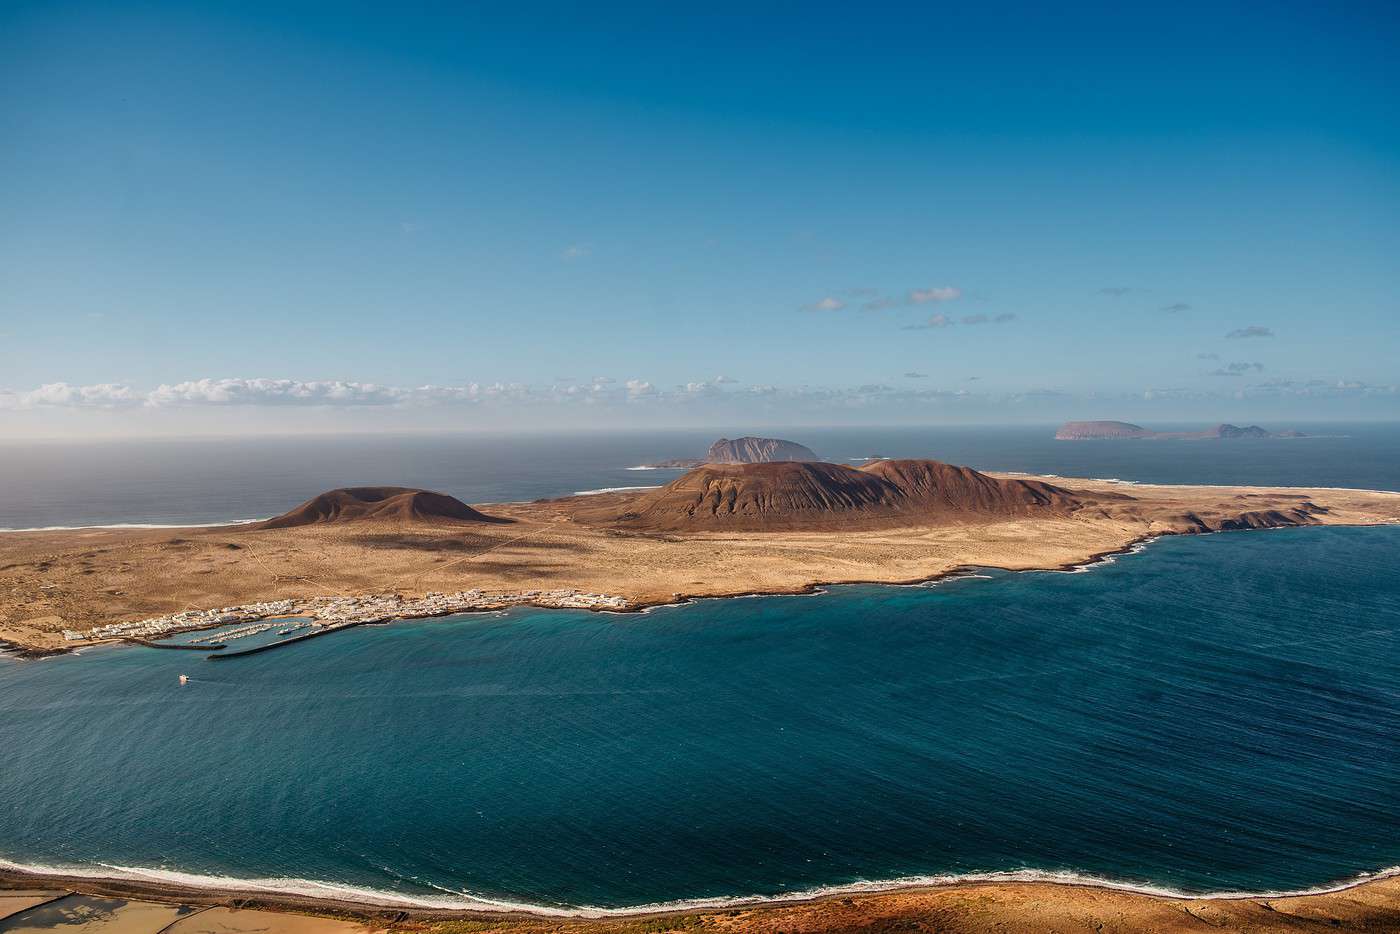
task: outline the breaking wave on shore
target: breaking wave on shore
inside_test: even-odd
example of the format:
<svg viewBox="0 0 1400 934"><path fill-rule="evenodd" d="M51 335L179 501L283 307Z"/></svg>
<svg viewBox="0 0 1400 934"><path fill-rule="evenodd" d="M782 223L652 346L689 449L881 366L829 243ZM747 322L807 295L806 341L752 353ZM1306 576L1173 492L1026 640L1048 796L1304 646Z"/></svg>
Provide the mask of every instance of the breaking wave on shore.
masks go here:
<svg viewBox="0 0 1400 934"><path fill-rule="evenodd" d="M164 524L154 523L124 523L77 525L65 526L61 525L37 527L15 528L0 528L0 533L45 532L91 530L146 530L223 527L241 525L263 521L269 517L243 518L233 520L209 522L188 522Z"/></svg>
<svg viewBox="0 0 1400 934"><path fill-rule="evenodd" d="M167 887L185 891L221 891L252 893L354 903L368 907L473 912L520 912L543 916L590 918L642 915L665 912L719 910L796 902L852 895L896 893L900 891L974 884L984 885L1037 883L1106 889L1140 895L1197 901L1208 899L1285 898L1334 894L1369 883L1400 876L1399 865L1308 888L1282 890L1193 892L1150 883L1113 879L1075 871L1024 869L906 876L883 880L861 880L771 895L743 895L685 898L620 907L550 905L511 901L435 886L442 894L413 894L346 883L287 877L244 878L102 863L85 866L59 866L17 863L0 857L0 870L67 879L118 881Z"/></svg>

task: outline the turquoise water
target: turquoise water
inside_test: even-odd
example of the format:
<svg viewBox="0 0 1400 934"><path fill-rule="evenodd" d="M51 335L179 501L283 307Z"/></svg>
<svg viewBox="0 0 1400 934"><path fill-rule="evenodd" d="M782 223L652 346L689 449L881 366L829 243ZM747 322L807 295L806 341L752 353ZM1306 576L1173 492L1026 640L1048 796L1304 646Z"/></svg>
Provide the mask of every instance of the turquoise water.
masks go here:
<svg viewBox="0 0 1400 934"><path fill-rule="evenodd" d="M924 587L840 587L820 596L706 601L636 616L536 610L366 627L236 661L209 664L193 653L115 647L37 662L0 661L0 857L23 864L132 867L256 879L313 880L454 903L459 893L539 906L631 906L681 899L776 894L864 880L1024 869L1064 871L1188 891L1304 889L1400 863L1400 528L1317 528L1168 539L1083 573L1000 573Z"/></svg>

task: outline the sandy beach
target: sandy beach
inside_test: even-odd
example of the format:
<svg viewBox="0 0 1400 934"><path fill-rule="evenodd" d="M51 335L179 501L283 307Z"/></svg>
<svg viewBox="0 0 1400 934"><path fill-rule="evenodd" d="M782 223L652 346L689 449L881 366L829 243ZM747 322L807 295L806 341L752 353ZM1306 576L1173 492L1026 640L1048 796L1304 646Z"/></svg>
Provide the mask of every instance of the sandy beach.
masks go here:
<svg viewBox="0 0 1400 934"><path fill-rule="evenodd" d="M358 934L373 931L432 934L577 932L581 934L659 934L671 931L748 931L797 934L844 932L936 931L951 934L1113 932L1205 932L1400 931L1400 878L1382 877L1324 893L1307 895L1189 898L1145 894L1104 886L1042 882L975 883L913 888L876 894L829 895L811 900L703 910L627 914L598 918L560 918L508 912L448 912L390 908L255 892L203 891L159 884L79 879L0 872L0 883L24 894L8 895L0 887L0 930L13 934L42 930L63 934L80 930L85 934L213 934ZM5 908L32 898L42 882L44 905L30 912Z"/></svg>
<svg viewBox="0 0 1400 934"><path fill-rule="evenodd" d="M1024 516L896 527L849 522L840 530L666 533L623 531L577 519L615 501L625 505L628 492L484 507L509 522L473 525L375 523L261 529L239 526L179 529L95 529L0 534L0 640L27 650L50 651L73 647L61 634L166 614L286 599L301 600L392 593L408 598L472 588L506 595L565 588L617 598L630 610L695 597L800 593L824 584L856 582L905 583L928 580L970 565L1018 570L1078 565L1152 537L1236 525L1251 517L1292 516L1305 507L1307 524L1369 525L1400 521L1400 494L1359 490L1147 485L1047 477L1103 503L1070 515Z"/></svg>

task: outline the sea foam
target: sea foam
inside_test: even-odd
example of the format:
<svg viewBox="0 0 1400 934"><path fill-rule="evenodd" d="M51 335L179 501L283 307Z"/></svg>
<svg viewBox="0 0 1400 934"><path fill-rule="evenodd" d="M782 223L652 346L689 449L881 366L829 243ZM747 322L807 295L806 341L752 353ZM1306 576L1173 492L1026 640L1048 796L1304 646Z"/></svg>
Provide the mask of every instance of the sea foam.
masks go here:
<svg viewBox="0 0 1400 934"><path fill-rule="evenodd" d="M1023 869L905 876L879 880L860 880L771 895L741 895L686 898L619 907L551 905L512 901L441 888L443 895L411 894L346 883L290 877L240 877L184 872L178 870L99 863L88 866L25 864L0 858L0 869L51 876L153 883L203 890L258 892L354 902L368 906L480 912L516 911L543 916L589 918L629 916L665 912L717 910L806 901L821 898L973 884L1041 883L1100 888L1137 894L1196 901L1208 899L1283 898L1333 894L1370 882L1400 876L1400 865L1308 888L1285 890L1191 892L1160 885L1063 870Z"/></svg>

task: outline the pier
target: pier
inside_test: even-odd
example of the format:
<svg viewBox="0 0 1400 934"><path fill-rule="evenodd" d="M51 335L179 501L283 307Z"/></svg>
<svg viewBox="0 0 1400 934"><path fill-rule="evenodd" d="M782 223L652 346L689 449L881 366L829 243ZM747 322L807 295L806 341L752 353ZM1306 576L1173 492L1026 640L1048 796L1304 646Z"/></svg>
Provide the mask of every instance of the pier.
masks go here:
<svg viewBox="0 0 1400 934"><path fill-rule="evenodd" d="M226 648L226 644L163 643L155 642L150 640L132 637L123 639L125 643L158 649L209 651Z"/></svg>
<svg viewBox="0 0 1400 934"><path fill-rule="evenodd" d="M234 651L210 654L206 656L206 660L222 660L251 655L286 646L327 634L345 630L363 623L356 621L333 626L321 627L289 638L244 649L238 649Z"/></svg>

